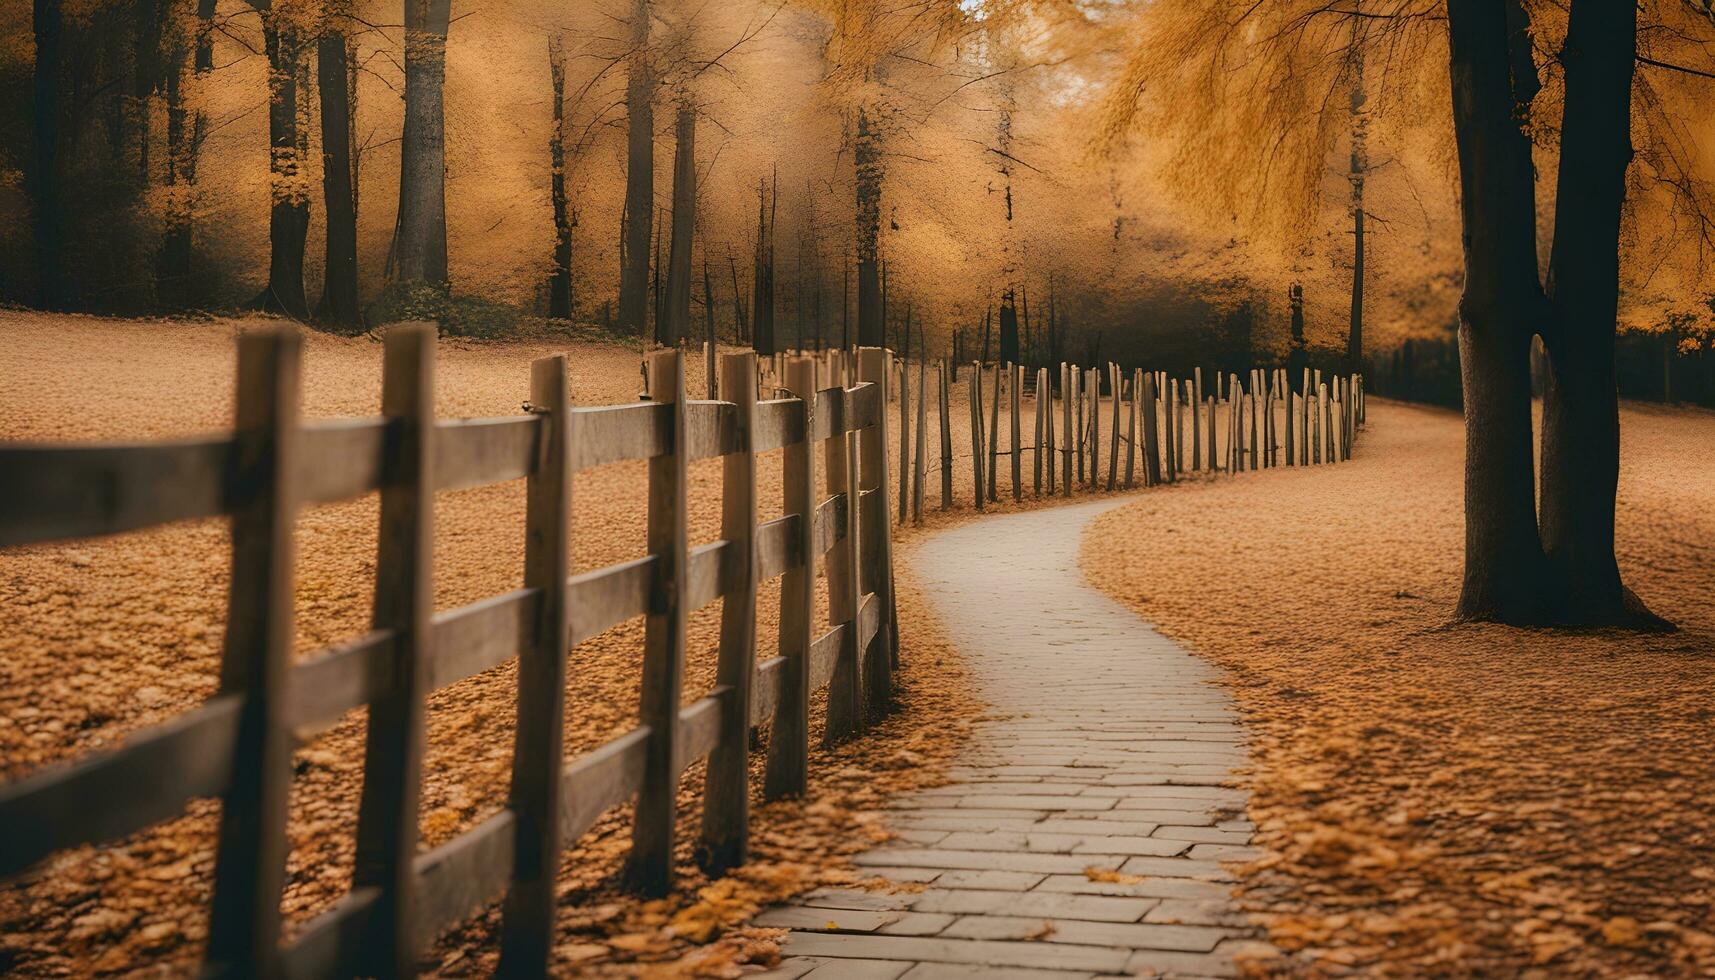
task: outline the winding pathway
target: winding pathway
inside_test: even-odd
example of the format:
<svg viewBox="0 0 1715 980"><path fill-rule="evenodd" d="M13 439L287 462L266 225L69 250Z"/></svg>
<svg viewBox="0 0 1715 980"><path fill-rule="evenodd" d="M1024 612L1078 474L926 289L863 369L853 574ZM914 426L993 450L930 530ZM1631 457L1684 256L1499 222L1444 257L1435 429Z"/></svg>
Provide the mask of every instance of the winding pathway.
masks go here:
<svg viewBox="0 0 1715 980"><path fill-rule="evenodd" d="M937 980L941 978L1069 978L1102 975L1231 976L1235 955L1256 942L1229 897L1232 879L1220 862L1250 856L1245 794L1233 786L1232 769L1245 760L1242 732L1211 668L1159 634L1129 610L1086 584L1078 564L1079 538L1091 517L1127 501L1109 500L984 519L937 535L917 549L912 566L993 709L949 774L953 782L895 802L888 821L898 838L855 858L865 871L922 889L876 892L824 889L762 914L757 924L788 928L785 959L769 978Z"/></svg>

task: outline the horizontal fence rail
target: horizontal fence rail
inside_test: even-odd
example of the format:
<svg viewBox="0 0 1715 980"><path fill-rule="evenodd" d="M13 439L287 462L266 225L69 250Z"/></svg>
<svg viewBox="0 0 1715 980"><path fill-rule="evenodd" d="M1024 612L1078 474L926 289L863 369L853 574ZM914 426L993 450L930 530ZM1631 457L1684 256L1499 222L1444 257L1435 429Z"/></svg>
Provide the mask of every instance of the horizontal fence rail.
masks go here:
<svg viewBox="0 0 1715 980"><path fill-rule="evenodd" d="M764 793L770 799L804 792L808 776L811 692L828 688L827 741L854 735L889 709L898 639L893 616L887 422L891 353L862 348L822 386L813 358L783 364L779 398L758 399L755 355L724 355L718 401L686 400L682 352L652 354L649 402L607 407L572 407L566 358L533 362L530 414L506 419L434 420L434 325L409 323L385 331L382 418L303 423L299 417L301 339L293 332L248 333L239 339L237 431L226 436L142 444L58 446L0 444L0 547L120 533L198 517L232 520L232 584L219 691L198 707L81 760L50 767L0 788L0 875L18 874L66 847L109 841L179 815L192 798L222 798L206 971L214 975L314 977L409 973L434 935L503 897L502 972L540 975L548 964L559 854L612 807L637 800L626 882L642 894L671 888L676 786L688 766L708 758L699 860L716 875L747 857L749 729L770 723ZM420 851L417 807L427 694L517 657L520 667L512 788L506 808L444 845ZM280 910L292 753L301 738L366 705L369 723L353 889L283 946ZM375 612L372 629L335 647L294 656L292 522L303 507L381 493ZM434 493L527 479L525 587L447 611L431 609ZM626 620L647 618L639 726L568 761L561 731L569 648ZM625 460L648 461L648 554L594 571L570 575L572 473ZM723 599L716 687L682 707L686 615ZM694 548L687 544L685 468L694 460L722 458L722 537ZM787 513L768 522L756 519L756 455L780 449ZM778 656L756 662L757 585L781 578ZM816 568L826 568L834 596L824 630L814 628ZM826 498L817 495L816 446L827 458Z"/></svg>

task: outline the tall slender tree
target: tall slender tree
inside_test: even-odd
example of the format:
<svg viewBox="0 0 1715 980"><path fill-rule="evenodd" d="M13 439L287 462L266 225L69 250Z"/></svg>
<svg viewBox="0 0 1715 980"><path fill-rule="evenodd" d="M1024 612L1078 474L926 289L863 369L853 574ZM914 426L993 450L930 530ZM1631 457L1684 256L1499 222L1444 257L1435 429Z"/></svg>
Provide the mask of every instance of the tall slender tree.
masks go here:
<svg viewBox="0 0 1715 980"><path fill-rule="evenodd" d="M695 235L697 202L695 142L697 110L689 95L684 93L676 112L675 131L676 144L673 177L672 213L666 288L666 310L658 339L664 344L675 347L691 335L690 310L691 301L692 255Z"/></svg>
<svg viewBox="0 0 1715 980"><path fill-rule="evenodd" d="M356 108L355 63L343 11L331 6L317 46L317 70L322 138L323 194L326 224L323 291L316 310L316 320L349 331L361 325L358 291L357 254L357 176L352 134Z"/></svg>
<svg viewBox="0 0 1715 980"><path fill-rule="evenodd" d="M34 128L28 187L33 206L33 222L36 268L36 295L38 305L48 309L58 308L65 300L65 212L60 197L59 170L60 143L59 122L60 81L64 19L60 0L34 0L32 26L35 42L32 113Z"/></svg>
<svg viewBox="0 0 1715 980"><path fill-rule="evenodd" d="M549 282L549 318L569 318L572 314L572 216L568 213L565 97L566 62L563 39L558 33L549 38L549 59L551 90L553 101L549 144L550 156L550 199L555 230L555 245L553 269Z"/></svg>
<svg viewBox="0 0 1715 980"><path fill-rule="evenodd" d="M647 326L650 268L651 220L654 213L654 136L653 106L656 85L650 45L650 0L633 0L631 15L631 49L629 53L626 94L627 118L627 147L624 244L620 284L618 321L621 329L642 335Z"/></svg>

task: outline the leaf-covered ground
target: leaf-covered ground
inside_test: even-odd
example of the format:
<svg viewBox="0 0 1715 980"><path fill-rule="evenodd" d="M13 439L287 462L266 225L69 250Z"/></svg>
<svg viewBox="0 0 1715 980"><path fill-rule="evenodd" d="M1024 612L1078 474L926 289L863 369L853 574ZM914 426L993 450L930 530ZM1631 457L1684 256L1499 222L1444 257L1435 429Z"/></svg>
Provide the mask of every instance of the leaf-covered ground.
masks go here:
<svg viewBox="0 0 1715 980"><path fill-rule="evenodd" d="M1715 968L1715 683L1715 413L1636 405L1623 408L1618 557L1627 582L1657 611L1677 621L1679 633L1653 636L1445 625L1457 595L1462 557L1462 420L1454 413L1371 401L1369 426L1351 463L1181 484L1098 518L1085 540L1084 563L1091 580L1223 668L1253 735L1252 812L1270 854L1244 876L1244 895L1289 957L1284 969L1311 976L1711 976Z"/></svg>

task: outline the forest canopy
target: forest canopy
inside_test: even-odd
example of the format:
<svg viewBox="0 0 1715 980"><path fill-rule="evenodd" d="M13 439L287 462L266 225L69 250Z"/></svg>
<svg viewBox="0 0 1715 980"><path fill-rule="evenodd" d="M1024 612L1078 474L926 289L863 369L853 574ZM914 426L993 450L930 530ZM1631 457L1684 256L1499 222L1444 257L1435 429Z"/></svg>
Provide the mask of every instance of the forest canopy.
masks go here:
<svg viewBox="0 0 1715 980"><path fill-rule="evenodd" d="M129 314L261 306L350 328L412 308L415 280L468 299L472 333L547 315L658 334L662 312L739 340L756 326L755 259L769 252L776 344L840 343L885 313L889 341L899 347L906 315L933 352L952 353L952 331L963 330L971 353L1010 315L1037 356L1178 362L1213 344L1236 360L1285 356L1295 284L1310 350L1344 353L1360 306L1365 350L1452 331L1462 276L1443 5L1429 0L1094 2L1075 0L810 0L801 3L614 0L585 4L322 0L39 0L0 12L0 133L0 297L25 304ZM1649 0L1640 20L1621 321L1643 331L1707 322L1711 137L1698 109L1709 93L1711 22L1702 0ZM1553 172L1556 131L1565 12L1551 3L1528 5L1541 94L1529 123L1539 171ZM436 90L444 136L444 241L434 239L436 201L418 193L443 150L406 122L413 64L418 91ZM340 219L329 175L349 172L350 216ZM1545 181L1538 200L1547 241L1554 187ZM682 132L693 180L674 181ZM34 220L41 200L57 202L49 222ZM46 234L61 270L41 260Z"/></svg>

